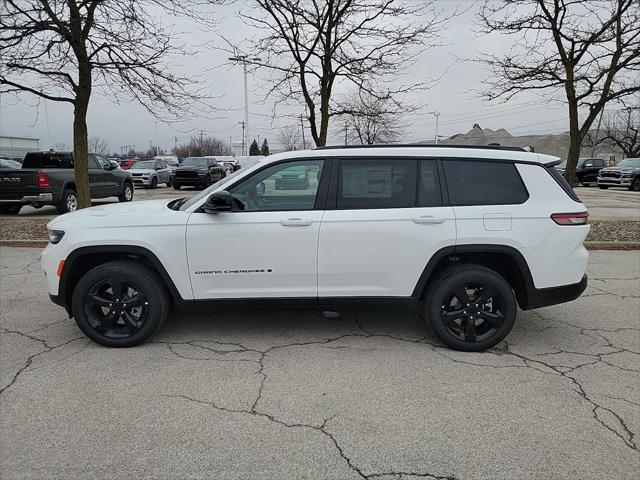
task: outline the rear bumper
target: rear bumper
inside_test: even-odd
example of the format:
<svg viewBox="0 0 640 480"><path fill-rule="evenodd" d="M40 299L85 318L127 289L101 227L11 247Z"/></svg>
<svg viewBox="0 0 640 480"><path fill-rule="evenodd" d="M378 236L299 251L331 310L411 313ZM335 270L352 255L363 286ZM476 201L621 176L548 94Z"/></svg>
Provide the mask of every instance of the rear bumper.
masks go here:
<svg viewBox="0 0 640 480"><path fill-rule="evenodd" d="M53 203L53 193L42 193L37 195L31 195L23 196L19 198L15 199L0 199L0 203L30 203L34 202L41 203Z"/></svg>
<svg viewBox="0 0 640 480"><path fill-rule="evenodd" d="M528 289L525 302L519 306L524 310L538 308L567 302L571 301L579 297L587 287L588 279L586 273L580 282L574 284L540 289L532 288Z"/></svg>

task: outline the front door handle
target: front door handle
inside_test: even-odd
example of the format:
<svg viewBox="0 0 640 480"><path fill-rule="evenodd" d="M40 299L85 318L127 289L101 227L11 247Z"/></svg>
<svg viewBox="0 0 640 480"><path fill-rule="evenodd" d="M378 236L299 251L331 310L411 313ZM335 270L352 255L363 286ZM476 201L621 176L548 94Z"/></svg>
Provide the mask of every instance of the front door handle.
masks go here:
<svg viewBox="0 0 640 480"><path fill-rule="evenodd" d="M440 217L426 216L422 216L418 217L415 217L411 219L414 223L419 224L440 224L444 222L445 218Z"/></svg>
<svg viewBox="0 0 640 480"><path fill-rule="evenodd" d="M298 218L290 218L286 220L281 220L280 223L283 226L308 226L312 224L314 220L310 220Z"/></svg>

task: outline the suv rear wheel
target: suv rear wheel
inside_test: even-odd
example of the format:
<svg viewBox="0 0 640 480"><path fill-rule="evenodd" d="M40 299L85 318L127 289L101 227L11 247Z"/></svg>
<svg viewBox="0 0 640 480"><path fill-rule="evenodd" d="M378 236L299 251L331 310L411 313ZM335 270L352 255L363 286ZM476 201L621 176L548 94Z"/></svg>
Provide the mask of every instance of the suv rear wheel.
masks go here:
<svg viewBox="0 0 640 480"><path fill-rule="evenodd" d="M515 296L509 283L500 275L494 271L479 265L468 264L447 268L428 287L425 305L425 312L436 335L446 344L452 348L465 351L482 351L499 343L510 331L515 321L517 308Z"/></svg>
<svg viewBox="0 0 640 480"><path fill-rule="evenodd" d="M166 320L169 310L169 300L167 292L162 281L156 273L143 265L129 261L114 261L97 266L83 276L74 289L72 300L72 311L78 326L89 338L102 345L112 347L128 347L137 345L148 339Z"/></svg>

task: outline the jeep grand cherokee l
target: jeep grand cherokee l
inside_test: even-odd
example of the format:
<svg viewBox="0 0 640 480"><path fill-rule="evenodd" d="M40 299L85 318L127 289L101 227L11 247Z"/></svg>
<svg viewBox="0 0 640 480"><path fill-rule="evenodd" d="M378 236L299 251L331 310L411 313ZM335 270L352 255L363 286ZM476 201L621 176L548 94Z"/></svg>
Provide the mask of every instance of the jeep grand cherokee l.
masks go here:
<svg viewBox="0 0 640 480"><path fill-rule="evenodd" d="M116 347L134 346L149 338L166 320L171 307L202 305L312 304L324 309L337 309L348 304L421 308L439 338L453 348L477 352L499 343L513 327L518 307L528 309L575 300L586 288L587 251L582 244L589 230L586 208L553 166L559 159L512 148L396 147L325 149L278 154L224 179L189 199L159 200L94 207L53 219L48 225L50 241L41 258L52 300L66 308L84 334L100 344ZM276 180L289 170L307 173L309 185L276 185Z"/></svg>

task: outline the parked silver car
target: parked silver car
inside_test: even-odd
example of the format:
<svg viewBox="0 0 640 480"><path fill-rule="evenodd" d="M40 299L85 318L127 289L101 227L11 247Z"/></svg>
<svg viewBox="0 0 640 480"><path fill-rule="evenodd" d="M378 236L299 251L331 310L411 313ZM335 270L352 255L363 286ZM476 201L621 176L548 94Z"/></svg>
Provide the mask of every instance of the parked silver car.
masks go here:
<svg viewBox="0 0 640 480"><path fill-rule="evenodd" d="M131 173L133 180L135 186L143 186L146 188L156 188L159 184L163 183L170 187L172 183L172 172L166 161L162 160L144 160L135 163L132 168L127 171Z"/></svg>

